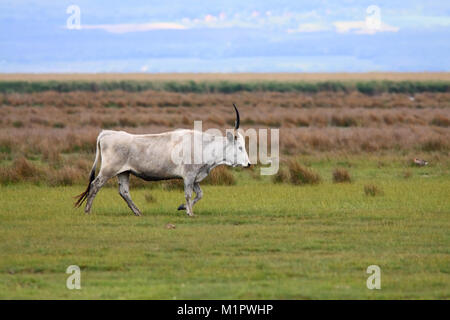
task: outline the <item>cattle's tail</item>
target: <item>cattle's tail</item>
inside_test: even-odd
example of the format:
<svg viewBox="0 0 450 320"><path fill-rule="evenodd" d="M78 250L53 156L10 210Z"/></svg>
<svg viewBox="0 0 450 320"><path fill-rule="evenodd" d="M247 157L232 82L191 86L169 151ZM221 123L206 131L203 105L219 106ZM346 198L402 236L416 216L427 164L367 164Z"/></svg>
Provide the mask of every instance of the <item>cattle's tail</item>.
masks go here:
<svg viewBox="0 0 450 320"><path fill-rule="evenodd" d="M74 207L79 208L87 198L88 197L91 186L92 181L95 179L95 173L97 164L100 154L100 147L99 142L100 144L100 138L101 134L100 134L97 139L96 146L96 151L95 160L92 167L90 174L88 186L84 192L74 197L74 198L78 200L74 203Z"/></svg>

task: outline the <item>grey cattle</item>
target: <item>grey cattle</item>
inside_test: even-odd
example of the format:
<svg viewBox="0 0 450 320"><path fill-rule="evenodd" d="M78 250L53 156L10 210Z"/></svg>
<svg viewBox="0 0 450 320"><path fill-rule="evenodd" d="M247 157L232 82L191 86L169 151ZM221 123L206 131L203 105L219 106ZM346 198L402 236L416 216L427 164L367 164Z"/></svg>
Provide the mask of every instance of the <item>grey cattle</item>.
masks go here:
<svg viewBox="0 0 450 320"><path fill-rule="evenodd" d="M89 213L94 199L99 190L111 177L118 176L119 193L136 216L140 216L141 212L133 202L129 192L129 178L131 174L148 181L153 181L173 179L183 179L186 203L179 206L177 210L185 210L189 216L193 216L193 205L202 198L202 191L199 184L210 172L214 167L221 165L250 167L249 156L245 149L245 141L242 134L238 132L239 126L239 111L233 104L236 114L236 123L234 132L227 132L226 137L200 132L201 140L195 140L194 136L199 133L193 130L178 130L157 134L130 134L123 131L102 130L97 139L95 160L90 175L89 183L86 191L77 196L76 207L80 207L86 199L85 213ZM174 161L174 155L185 147L187 141L193 141L192 149L198 149L196 144L201 143L201 161ZM95 178L96 166L101 156L101 167L97 176ZM192 199L193 191L197 196Z"/></svg>

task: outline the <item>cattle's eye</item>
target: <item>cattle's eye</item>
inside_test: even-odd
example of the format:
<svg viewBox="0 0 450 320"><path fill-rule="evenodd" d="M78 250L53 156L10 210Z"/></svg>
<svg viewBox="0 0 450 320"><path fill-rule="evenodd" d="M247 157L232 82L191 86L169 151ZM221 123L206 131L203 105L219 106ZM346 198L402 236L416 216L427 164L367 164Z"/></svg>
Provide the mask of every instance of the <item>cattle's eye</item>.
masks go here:
<svg viewBox="0 0 450 320"><path fill-rule="evenodd" d="M239 150L242 151L242 146L239 146Z"/></svg>

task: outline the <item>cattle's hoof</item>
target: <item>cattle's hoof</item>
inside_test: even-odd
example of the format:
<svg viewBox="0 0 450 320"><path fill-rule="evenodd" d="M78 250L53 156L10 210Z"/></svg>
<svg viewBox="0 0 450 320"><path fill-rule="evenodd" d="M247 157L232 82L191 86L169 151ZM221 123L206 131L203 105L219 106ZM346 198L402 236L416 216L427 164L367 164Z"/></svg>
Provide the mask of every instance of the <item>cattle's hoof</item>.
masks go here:
<svg viewBox="0 0 450 320"><path fill-rule="evenodd" d="M181 204L178 208L177 210L185 210L186 209L185 204Z"/></svg>
<svg viewBox="0 0 450 320"><path fill-rule="evenodd" d="M135 216L140 217L138 216L142 216L142 213L138 212L135 212Z"/></svg>

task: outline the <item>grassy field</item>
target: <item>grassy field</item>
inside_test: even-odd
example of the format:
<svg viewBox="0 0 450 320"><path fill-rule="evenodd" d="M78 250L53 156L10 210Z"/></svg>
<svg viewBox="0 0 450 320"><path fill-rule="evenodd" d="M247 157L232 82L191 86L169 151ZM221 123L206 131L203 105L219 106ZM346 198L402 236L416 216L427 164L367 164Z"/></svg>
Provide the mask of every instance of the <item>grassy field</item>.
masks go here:
<svg viewBox="0 0 450 320"><path fill-rule="evenodd" d="M414 299L450 299L450 73L284 74L0 74L0 298L49 298L66 299L113 298L194 299L265 299ZM123 130L132 133L154 133L193 127L193 120L201 120L204 128L231 128L234 124L233 102L238 105L241 115L241 128L280 128L281 171L274 177L261 177L257 169L247 170L216 168L203 186L204 198L195 207L196 218L190 218L176 209L184 197L179 185L168 183L148 183L133 179L131 195L145 216L136 219L118 194L116 184L110 182L97 196L90 216L72 207L73 197L85 189L94 154L96 137L102 129ZM81 266L81 290L67 290L65 269L70 265ZM367 290L368 265L378 265L381 269L381 290ZM430 162L425 168L411 164L415 156Z"/></svg>
<svg viewBox="0 0 450 320"><path fill-rule="evenodd" d="M82 191L83 186L51 187L22 183L0 186L0 298L31 298L84 299L88 298L213 299L256 299L263 298L286 299L413 299L450 299L450 204L449 200L450 178L448 157L438 157L425 168L415 167L393 155L384 157L361 155L344 157L310 156L299 159L322 176L322 182L316 185L296 186L288 184L275 184L268 178L256 178L244 170L234 170L237 184L233 186L204 186L204 199L196 205L196 218L189 218L175 209L183 200L182 190L165 191L159 188L131 190L131 195L144 214L140 219L133 216L114 188L103 188L95 200L92 215L72 208L72 196ZM68 290L65 285L67 276L65 269L72 264L81 266L81 290ZM366 285L366 267L374 264L381 267L381 290L367 290ZM337 167L346 168L352 177L352 183L332 183L331 172ZM376 196L365 195L364 188L368 185L375 186L380 192ZM166 229L168 223L174 224L176 229Z"/></svg>

